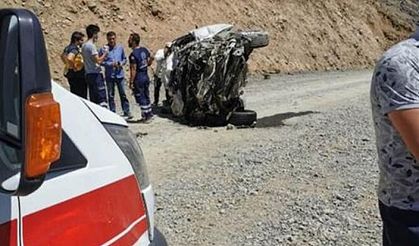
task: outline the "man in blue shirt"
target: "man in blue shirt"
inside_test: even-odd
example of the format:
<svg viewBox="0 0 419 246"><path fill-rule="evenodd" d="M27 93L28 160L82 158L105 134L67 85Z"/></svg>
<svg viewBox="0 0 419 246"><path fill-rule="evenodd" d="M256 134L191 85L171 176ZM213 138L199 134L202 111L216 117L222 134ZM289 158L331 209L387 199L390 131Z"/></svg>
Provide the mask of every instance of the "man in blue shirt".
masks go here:
<svg viewBox="0 0 419 246"><path fill-rule="evenodd" d="M130 65L130 77L129 84L131 89L133 90L136 101L140 106L141 110L142 120L145 124L153 117L150 99L149 92L149 88L150 80L148 74L148 68L152 63L153 59L150 54L147 48L140 46L140 37L138 33L134 33L130 35L128 42L130 48L132 48L132 52L129 57Z"/></svg>
<svg viewBox="0 0 419 246"><path fill-rule="evenodd" d="M125 55L123 46L116 43L116 36L115 32L111 31L107 33L108 48L108 54L106 58L102 64L105 68L105 78L107 86L108 92L108 99L109 109L115 113L115 85L117 85L124 117L128 118L128 119L132 118L130 111L129 102L126 95L124 87L124 73L123 66L127 63L127 59ZM99 53L101 54L104 53L104 48L102 48Z"/></svg>

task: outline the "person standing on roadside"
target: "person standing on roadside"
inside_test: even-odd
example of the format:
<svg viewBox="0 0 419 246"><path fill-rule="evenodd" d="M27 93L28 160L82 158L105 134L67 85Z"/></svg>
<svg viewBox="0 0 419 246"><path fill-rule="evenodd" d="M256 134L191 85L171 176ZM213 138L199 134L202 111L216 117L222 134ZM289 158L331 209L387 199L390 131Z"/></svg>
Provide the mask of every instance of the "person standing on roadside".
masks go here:
<svg viewBox="0 0 419 246"><path fill-rule="evenodd" d="M158 49L154 57L155 61L156 61L156 65L153 77L154 77L154 100L153 105L158 106L160 94L160 91L162 83L162 67L164 60L164 49Z"/></svg>
<svg viewBox="0 0 419 246"><path fill-rule="evenodd" d="M419 26L412 37L397 44L389 49L377 63L372 80L370 93L373 119L376 135L376 145L378 153L378 161L380 173L378 192L379 207L383 225L383 246L400 246L419 245L419 119Z"/></svg>
<svg viewBox="0 0 419 246"><path fill-rule="evenodd" d="M107 56L102 64L105 68L105 80L107 85L108 95L108 99L109 109L114 112L116 111L115 106L115 85L117 86L121 102L121 106L123 111L123 116L127 118L127 119L131 119L132 117L130 110L129 102L125 92L124 83L125 83L123 66L127 64L127 59L125 55L124 49L122 45L116 43L116 32L111 31L106 34L107 37L109 52ZM104 53L103 47L99 52L100 55Z"/></svg>
<svg viewBox="0 0 419 246"><path fill-rule="evenodd" d="M109 51L105 48L102 55L100 57L96 45L98 39L98 35L101 29L96 25L89 25L86 27L86 31L88 39L82 46L82 53L84 61L85 67L85 71L86 79L89 89L89 100L101 106L107 107L107 101L106 88L100 65L106 58Z"/></svg>
<svg viewBox="0 0 419 246"><path fill-rule="evenodd" d="M74 94L85 99L87 98L87 86L85 78L85 74L83 60L81 52L81 47L84 41L84 34L77 31L72 33L70 43L64 50L61 56L62 60L65 65L65 70L64 75L67 79L70 87L70 91Z"/></svg>
<svg viewBox="0 0 419 246"><path fill-rule="evenodd" d="M132 52L129 57L130 67L130 73L129 86L133 91L135 98L136 102L140 105L141 110L142 122L146 123L150 121L153 116L150 99L149 93L149 89L150 81L148 74L148 68L152 63L153 59L150 55L150 53L147 48L140 46L140 35L136 33L132 33L129 38L128 43L130 48L132 48Z"/></svg>
<svg viewBox="0 0 419 246"><path fill-rule="evenodd" d="M156 60L156 65L154 73L154 103L152 103L156 106L158 106L159 101L160 97L160 90L163 83L164 73L165 64L167 56L168 55L171 43L167 43L164 49L159 49L156 53L154 57L155 62ZM170 100L169 99L168 91L166 87L164 85L165 89L166 101Z"/></svg>

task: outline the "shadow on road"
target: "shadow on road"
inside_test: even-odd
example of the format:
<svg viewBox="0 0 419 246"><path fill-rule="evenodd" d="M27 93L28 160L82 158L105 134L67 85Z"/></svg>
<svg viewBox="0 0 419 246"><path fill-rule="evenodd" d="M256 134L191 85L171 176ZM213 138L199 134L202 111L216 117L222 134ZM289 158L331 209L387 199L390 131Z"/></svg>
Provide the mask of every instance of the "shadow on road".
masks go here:
<svg viewBox="0 0 419 246"><path fill-rule="evenodd" d="M174 116L171 112L170 107L166 106L154 106L153 104L152 109L154 114L157 115L162 118L168 119L174 122L184 125L191 125L182 117L178 117Z"/></svg>
<svg viewBox="0 0 419 246"><path fill-rule="evenodd" d="M257 120L256 128L267 128L284 126L284 121L291 118L298 117L310 114L315 114L320 112L312 111L305 111L301 112L292 112L282 113L266 117L261 118ZM168 119L180 124L189 126L208 125L206 124L193 124L187 121L182 117L175 117L170 111L169 107L157 107L153 106L153 112L160 117ZM223 126L227 124L221 125Z"/></svg>
<svg viewBox="0 0 419 246"><path fill-rule="evenodd" d="M304 112L300 112L294 113L296 112L290 112L278 114L258 119L256 126L258 128L262 128L279 127L285 125L283 121L292 118L306 115L311 114L319 113L320 112L310 111L302 111Z"/></svg>

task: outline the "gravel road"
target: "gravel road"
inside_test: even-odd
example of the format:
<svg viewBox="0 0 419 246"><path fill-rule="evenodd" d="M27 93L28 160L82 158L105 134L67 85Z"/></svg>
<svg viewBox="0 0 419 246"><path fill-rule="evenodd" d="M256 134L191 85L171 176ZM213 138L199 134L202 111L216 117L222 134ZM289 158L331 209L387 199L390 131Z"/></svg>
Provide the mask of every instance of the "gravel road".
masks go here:
<svg viewBox="0 0 419 246"><path fill-rule="evenodd" d="M146 157L151 180L154 185L157 201L157 225L167 238L170 245L380 245L380 227L375 190L378 172L375 156L374 135L371 122L369 100L369 85L371 71L308 74L291 76L275 76L268 80L252 79L246 89L247 107L258 112L258 124L256 128L229 130L225 127L215 128L192 128L159 116L149 125L134 124L129 127L138 134Z"/></svg>

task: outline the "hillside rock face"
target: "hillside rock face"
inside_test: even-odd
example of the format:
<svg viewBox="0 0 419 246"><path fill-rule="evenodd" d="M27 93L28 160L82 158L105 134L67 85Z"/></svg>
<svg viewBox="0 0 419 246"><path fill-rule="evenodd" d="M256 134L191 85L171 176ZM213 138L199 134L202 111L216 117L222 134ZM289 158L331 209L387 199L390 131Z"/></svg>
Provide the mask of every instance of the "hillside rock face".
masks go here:
<svg viewBox="0 0 419 246"><path fill-rule="evenodd" d="M398 1L394 0L354 0L350 1L330 0L257 0L243 1L235 0L199 1L185 0L64 0L60 1L46 0L1 0L0 7L22 7L31 9L38 15L43 26L48 48L52 75L56 79L62 81L62 66L59 56L64 47L68 44L71 33L77 30L83 31L86 25L93 23L98 24L103 31L99 42L104 45L106 31L114 30L118 35L119 41L125 45L128 35L134 31L140 33L144 45L155 51L169 41L196 27L216 23L234 23L239 29L264 30L270 32L271 40L270 46L255 51L250 60L250 67L252 72L287 73L306 71L370 68L383 51L395 42L408 36L414 29L414 23L418 18L419 4L417 0Z"/></svg>

